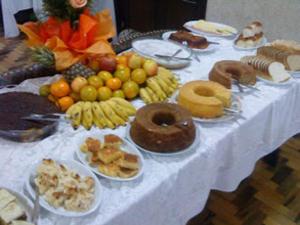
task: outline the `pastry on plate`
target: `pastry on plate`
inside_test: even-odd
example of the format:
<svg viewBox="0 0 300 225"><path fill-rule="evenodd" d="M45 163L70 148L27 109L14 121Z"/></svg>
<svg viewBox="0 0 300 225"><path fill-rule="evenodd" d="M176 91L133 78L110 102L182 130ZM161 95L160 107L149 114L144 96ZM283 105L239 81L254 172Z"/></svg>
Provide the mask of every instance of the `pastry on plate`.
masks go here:
<svg viewBox="0 0 300 225"><path fill-rule="evenodd" d="M113 163L108 164L100 163L98 167L98 170L102 173L108 176L115 177L117 177L119 172L120 168L117 164Z"/></svg>
<svg viewBox="0 0 300 225"><path fill-rule="evenodd" d="M122 153L120 150L112 146L110 147L108 146L102 149L98 152L98 157L103 163L108 164L122 157L123 154Z"/></svg>
<svg viewBox="0 0 300 225"><path fill-rule="evenodd" d="M138 172L138 170L134 170L125 168L120 168L120 170L118 172L119 177L124 178L129 178L135 176Z"/></svg>
<svg viewBox="0 0 300 225"><path fill-rule="evenodd" d="M119 147L123 142L123 141L119 136L112 134L108 134L104 136L104 145L107 146L112 146Z"/></svg>
<svg viewBox="0 0 300 225"><path fill-rule="evenodd" d="M264 35L263 30L263 26L261 22L257 21L253 21L253 22L246 26L241 33L235 42L235 44L239 47L246 48L250 48L255 47L262 43L262 42Z"/></svg>
<svg viewBox="0 0 300 225"><path fill-rule="evenodd" d="M128 153L124 153L124 156L117 160L116 163L119 166L123 168L125 168L133 170L137 170L139 167L138 157L136 155Z"/></svg>

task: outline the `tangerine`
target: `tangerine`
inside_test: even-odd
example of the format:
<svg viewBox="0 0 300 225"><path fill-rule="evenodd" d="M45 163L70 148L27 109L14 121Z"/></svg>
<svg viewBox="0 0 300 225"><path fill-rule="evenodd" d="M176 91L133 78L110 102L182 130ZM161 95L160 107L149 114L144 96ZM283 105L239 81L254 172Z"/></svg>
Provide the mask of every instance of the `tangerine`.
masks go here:
<svg viewBox="0 0 300 225"><path fill-rule="evenodd" d="M71 91L70 86L65 80L61 79L61 80L55 82L51 84L50 88L50 92L54 97L58 97L58 98L62 97L67 96L70 92Z"/></svg>
<svg viewBox="0 0 300 225"><path fill-rule="evenodd" d="M58 98L58 103L62 111L66 111L70 106L74 104L74 102L73 98L69 96L64 96L66 97L63 97L59 99Z"/></svg>
<svg viewBox="0 0 300 225"><path fill-rule="evenodd" d="M118 65L122 65L127 66L127 57L123 55L119 55L121 56L116 56L117 63Z"/></svg>
<svg viewBox="0 0 300 225"><path fill-rule="evenodd" d="M112 90L116 90L120 89L122 85L122 81L118 78L114 77L116 78L111 78L106 81L106 86Z"/></svg>

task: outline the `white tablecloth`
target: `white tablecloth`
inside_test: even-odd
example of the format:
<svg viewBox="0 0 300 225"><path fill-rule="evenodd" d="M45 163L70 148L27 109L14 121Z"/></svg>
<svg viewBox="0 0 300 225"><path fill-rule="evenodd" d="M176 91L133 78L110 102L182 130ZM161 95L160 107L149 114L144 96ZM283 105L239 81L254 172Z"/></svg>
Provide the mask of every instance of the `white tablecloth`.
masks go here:
<svg viewBox="0 0 300 225"><path fill-rule="evenodd" d="M182 225L190 218L201 211L205 205L210 190L215 189L225 191L231 191L237 188L241 180L250 175L258 159L274 150L292 136L300 131L300 81L298 80L287 86L277 87L258 82L258 86L261 91L242 95L242 114L246 119L241 119L221 124L197 124L201 133L201 142L197 149L192 153L175 157L161 157L145 155L146 159L145 172L143 177L136 181L125 183L114 182L104 179L99 179L104 189L102 204L96 212L87 217L72 219L57 216L43 210L40 225L82 224L89 225L165 225L169 224ZM89 132L82 129L74 131L70 127L61 125L60 132L40 142L23 144L0 139L0 185L4 185L19 191L23 190L25 180L30 170L31 165L46 157L52 157L66 159L73 159L79 135ZM176 71L184 82L197 79L207 79L207 74L215 62L222 59L240 59L240 57L254 52L238 52L232 48L230 40L220 40L221 44L220 49L213 53L204 54L200 56L201 62L193 61L190 67ZM112 131L121 136L125 136L125 127ZM138 100L133 103L139 107L143 104ZM101 133L111 133L111 130L100 130ZM34 85L44 79L40 79L33 81Z"/></svg>
<svg viewBox="0 0 300 225"><path fill-rule="evenodd" d="M5 36L6 38L10 37L14 37L18 36L20 32L19 33L14 15L16 13L22 10L33 8L34 11L38 17L39 19L39 16L42 12L42 0L1 0L4 29ZM110 0L97 0L93 2L93 6L92 9L94 12L99 11L105 8L106 8L110 9L112 16L113 20L115 21L114 1Z"/></svg>

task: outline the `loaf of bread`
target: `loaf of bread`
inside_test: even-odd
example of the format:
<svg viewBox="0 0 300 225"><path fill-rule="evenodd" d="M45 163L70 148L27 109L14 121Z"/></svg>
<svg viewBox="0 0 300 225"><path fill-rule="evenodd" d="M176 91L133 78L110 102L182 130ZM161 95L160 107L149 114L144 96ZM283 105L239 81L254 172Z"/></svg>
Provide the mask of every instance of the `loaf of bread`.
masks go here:
<svg viewBox="0 0 300 225"><path fill-rule="evenodd" d="M289 79L291 77L290 76L286 71L283 64L264 56L259 55L257 56L246 56L241 59L242 62L252 66L258 73L259 76L277 83L283 82Z"/></svg>
<svg viewBox="0 0 300 225"><path fill-rule="evenodd" d="M275 48L286 51L293 53L299 53L300 55L300 43L292 40L275 40L275 41L271 43L271 47L272 46Z"/></svg>
<svg viewBox="0 0 300 225"><path fill-rule="evenodd" d="M300 53L293 53L289 51L276 48L273 46L264 46L257 49L257 55L259 55L270 58L272 60L279 62L283 64L287 70L294 71L300 70Z"/></svg>

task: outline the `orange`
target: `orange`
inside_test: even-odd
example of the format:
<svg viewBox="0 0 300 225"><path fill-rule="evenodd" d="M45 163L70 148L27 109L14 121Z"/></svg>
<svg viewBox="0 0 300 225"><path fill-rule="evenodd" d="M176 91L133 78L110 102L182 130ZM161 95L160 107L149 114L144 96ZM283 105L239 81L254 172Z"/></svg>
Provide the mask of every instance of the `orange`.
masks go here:
<svg viewBox="0 0 300 225"><path fill-rule="evenodd" d="M59 99L58 100L59 105L62 111L66 111L70 106L74 104L74 102L73 98L69 96L64 96L66 97L63 97Z"/></svg>
<svg viewBox="0 0 300 225"><path fill-rule="evenodd" d="M128 81L123 84L122 89L124 93L126 98L131 99L135 98L139 93L139 87L137 83L133 81Z"/></svg>
<svg viewBox="0 0 300 225"><path fill-rule="evenodd" d="M94 86L88 85L84 86L80 91L80 97L82 101L92 101L90 102L96 101L97 97L97 90Z"/></svg>
<svg viewBox="0 0 300 225"><path fill-rule="evenodd" d="M122 65L127 66L127 57L123 55L119 55L121 56L116 56L117 64L118 64Z"/></svg>
<svg viewBox="0 0 300 225"><path fill-rule="evenodd" d="M118 78L112 78L106 81L106 86L112 90L116 90L120 89L122 85L122 81Z"/></svg>
<svg viewBox="0 0 300 225"><path fill-rule="evenodd" d="M125 81L129 80L130 76L130 69L127 67L125 67L121 69L117 69L114 74L115 77L120 79L123 82L127 82Z"/></svg>
<svg viewBox="0 0 300 225"><path fill-rule="evenodd" d="M147 78L147 75L144 69L140 68L136 68L138 69L134 69L131 74L131 80L136 82L137 84L141 84L145 82Z"/></svg>
<svg viewBox="0 0 300 225"><path fill-rule="evenodd" d="M98 90L98 98L100 101L104 101L110 99L112 95L112 92L110 88L106 87L100 87Z"/></svg>
<svg viewBox="0 0 300 225"><path fill-rule="evenodd" d="M96 75L98 76L104 81L106 81L111 78L113 77L111 73L107 71L103 71L105 70L101 71Z"/></svg>
<svg viewBox="0 0 300 225"><path fill-rule="evenodd" d="M50 88L50 92L54 97L58 97L58 98L66 96L70 93L71 90L69 84L64 80L62 79L58 81L51 84Z"/></svg>

